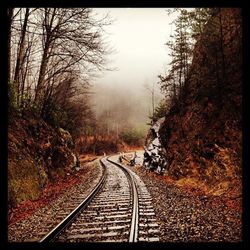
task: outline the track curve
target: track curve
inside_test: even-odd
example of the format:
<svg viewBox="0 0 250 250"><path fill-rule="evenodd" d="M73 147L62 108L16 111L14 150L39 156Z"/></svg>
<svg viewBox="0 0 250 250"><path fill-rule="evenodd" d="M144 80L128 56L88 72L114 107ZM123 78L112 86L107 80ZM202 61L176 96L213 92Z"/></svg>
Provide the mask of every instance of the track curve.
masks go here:
<svg viewBox="0 0 250 250"><path fill-rule="evenodd" d="M149 241L159 241L158 232L158 225L154 217L155 216L151 202L151 198L144 184L137 175L123 165L106 157L99 160L104 170L102 179L87 198L69 215L43 238L40 242L52 241L63 242L126 242Z"/></svg>

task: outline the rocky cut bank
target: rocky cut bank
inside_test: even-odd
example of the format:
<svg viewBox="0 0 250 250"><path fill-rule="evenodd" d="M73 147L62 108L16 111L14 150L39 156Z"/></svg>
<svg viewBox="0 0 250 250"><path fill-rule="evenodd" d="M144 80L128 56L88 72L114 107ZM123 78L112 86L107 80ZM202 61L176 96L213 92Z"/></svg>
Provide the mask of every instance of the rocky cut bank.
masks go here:
<svg viewBox="0 0 250 250"><path fill-rule="evenodd" d="M76 160L74 153L74 144L70 133L61 128L55 129L30 112L22 116L14 111L9 119L8 130L8 203L10 207L17 205L23 201L30 200L36 200L49 182L54 182L59 178L63 178L74 171Z"/></svg>
<svg viewBox="0 0 250 250"><path fill-rule="evenodd" d="M225 8L218 11L208 22L202 34L196 44L194 50L192 63L189 75L183 90L183 95L166 116L159 132L162 143L166 151L165 156L168 163L165 174L176 180L180 184L187 184L200 187L212 194L218 195L223 194L232 197L237 197L241 195L242 160L242 18L241 9L235 8Z"/></svg>

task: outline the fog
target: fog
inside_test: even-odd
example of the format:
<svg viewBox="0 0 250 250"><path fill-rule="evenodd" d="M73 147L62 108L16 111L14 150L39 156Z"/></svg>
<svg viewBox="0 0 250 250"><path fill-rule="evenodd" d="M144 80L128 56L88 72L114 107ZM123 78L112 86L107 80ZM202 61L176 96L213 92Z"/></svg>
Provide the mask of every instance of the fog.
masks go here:
<svg viewBox="0 0 250 250"><path fill-rule="evenodd" d="M104 112L111 114L115 122L122 123L126 123L131 125L136 124L140 125L145 124L149 121L148 116L152 114L152 99L151 93L148 93L142 86L142 91L135 91L131 88L129 88L125 85L109 85L105 86L103 85L99 85L95 88L95 92L93 100L96 111L97 118L103 115ZM162 95L159 94L155 94L155 99L160 100Z"/></svg>
<svg viewBox="0 0 250 250"><path fill-rule="evenodd" d="M152 114L152 91L154 86L155 107L163 97L160 92L157 75L162 74L167 70L167 66L170 61L169 52L165 43L168 41L173 28L170 24L173 20L175 15L168 16L165 8L100 8L94 10L98 16L103 16L108 13L113 22L110 26L106 27L105 40L112 48L115 51L109 55L109 63L108 67L117 69L112 71L104 71L94 82L94 89L96 94L93 96L95 105L97 112L97 117L99 117L107 110L113 110L115 114L120 112L127 117L124 122L136 125L149 123L148 115Z"/></svg>

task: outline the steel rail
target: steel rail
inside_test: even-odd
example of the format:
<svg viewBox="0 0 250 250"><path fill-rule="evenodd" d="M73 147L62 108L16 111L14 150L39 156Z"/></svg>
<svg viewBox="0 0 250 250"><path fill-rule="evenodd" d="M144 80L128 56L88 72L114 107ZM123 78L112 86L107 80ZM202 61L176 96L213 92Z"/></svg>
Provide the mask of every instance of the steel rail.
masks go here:
<svg viewBox="0 0 250 250"><path fill-rule="evenodd" d="M103 163L101 159L99 160L103 169L103 174L101 179L95 187L91 192L84 200L85 201L81 202L79 206L78 206L64 219L46 235L38 242L49 242L51 241L60 234L63 229L69 225L72 221L81 211L85 209L85 208L91 201L102 187L105 182L107 176L107 172L105 164Z"/></svg>
<svg viewBox="0 0 250 250"><path fill-rule="evenodd" d="M133 205L131 225L130 229L129 242L137 242L138 238L138 232L139 214L139 207L138 194L134 179L134 178L130 170L124 167L123 165L113 161L109 159L111 157L108 157L107 160L108 161L122 169L123 171L127 176L130 181L130 182L132 189L133 201Z"/></svg>

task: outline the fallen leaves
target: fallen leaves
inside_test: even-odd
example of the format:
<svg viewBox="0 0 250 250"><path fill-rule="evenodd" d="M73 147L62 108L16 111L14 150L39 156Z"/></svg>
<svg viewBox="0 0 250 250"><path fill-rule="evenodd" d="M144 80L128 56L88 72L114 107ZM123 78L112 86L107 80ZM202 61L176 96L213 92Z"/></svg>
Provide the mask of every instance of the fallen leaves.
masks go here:
<svg viewBox="0 0 250 250"><path fill-rule="evenodd" d="M9 225L10 224L11 224L24 219L34 213L37 209L42 207L54 200L60 195L73 186L80 182L89 171L91 171L90 168L86 168L82 167L78 172L71 175L64 179L59 178L54 182L52 183L50 182L43 191L40 196L38 200L32 201L28 200L21 203L14 208L9 209L8 214Z"/></svg>

